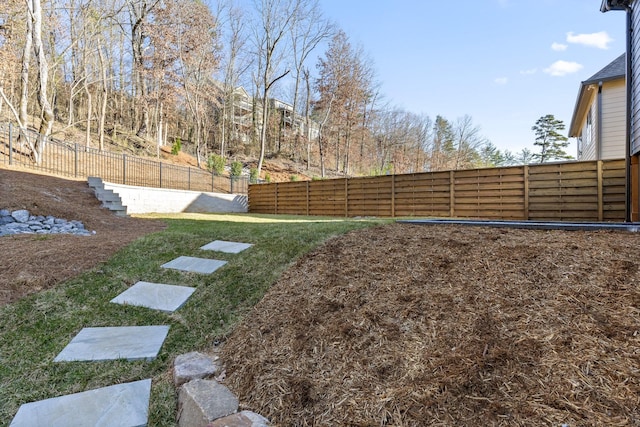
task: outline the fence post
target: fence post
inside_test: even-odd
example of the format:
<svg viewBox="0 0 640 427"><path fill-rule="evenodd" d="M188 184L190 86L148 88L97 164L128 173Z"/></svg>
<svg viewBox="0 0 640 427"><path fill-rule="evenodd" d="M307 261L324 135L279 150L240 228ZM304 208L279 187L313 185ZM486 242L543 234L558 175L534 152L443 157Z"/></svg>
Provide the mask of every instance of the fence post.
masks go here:
<svg viewBox="0 0 640 427"><path fill-rule="evenodd" d="M603 161L598 159L597 164L597 193L598 215L598 221L603 221L604 217L603 189Z"/></svg>
<svg viewBox="0 0 640 427"><path fill-rule="evenodd" d="M74 146L74 176L77 177L78 171L78 143L75 143Z"/></svg>
<svg viewBox="0 0 640 427"><path fill-rule="evenodd" d="M453 170L449 172L450 178L450 185L449 183L450 189L449 188L450 193L450 210L449 214L451 218L455 216L455 173Z"/></svg>
<svg viewBox="0 0 640 427"><path fill-rule="evenodd" d="M211 192L214 192L214 174L212 171L211 176Z"/></svg>
<svg viewBox="0 0 640 427"><path fill-rule="evenodd" d="M348 217L348 177L345 177L344 198L345 196L344 211L344 215L347 219Z"/></svg>
<svg viewBox="0 0 640 427"><path fill-rule="evenodd" d="M523 166L524 189L524 218L525 220L529 220L529 168L528 164Z"/></svg>
<svg viewBox="0 0 640 427"><path fill-rule="evenodd" d="M126 153L123 153L123 185L126 185Z"/></svg>
<svg viewBox="0 0 640 427"><path fill-rule="evenodd" d="M189 165L188 170L188 190L191 190L191 168Z"/></svg>
<svg viewBox="0 0 640 427"><path fill-rule="evenodd" d="M9 165L12 165L13 160L13 156L12 133L12 125L13 124L9 123Z"/></svg>
<svg viewBox="0 0 640 427"><path fill-rule="evenodd" d="M392 181L391 182L391 217L394 218L395 216L395 174L392 174L391 177Z"/></svg>
<svg viewBox="0 0 640 427"><path fill-rule="evenodd" d="M275 194L274 192L275 200L275 210L274 214L278 215L278 183L275 183Z"/></svg>
<svg viewBox="0 0 640 427"><path fill-rule="evenodd" d="M309 216L310 210L310 202L309 198L310 190L310 181L306 181L306 215Z"/></svg>
<svg viewBox="0 0 640 427"><path fill-rule="evenodd" d="M162 188L162 162L159 162L159 188Z"/></svg>

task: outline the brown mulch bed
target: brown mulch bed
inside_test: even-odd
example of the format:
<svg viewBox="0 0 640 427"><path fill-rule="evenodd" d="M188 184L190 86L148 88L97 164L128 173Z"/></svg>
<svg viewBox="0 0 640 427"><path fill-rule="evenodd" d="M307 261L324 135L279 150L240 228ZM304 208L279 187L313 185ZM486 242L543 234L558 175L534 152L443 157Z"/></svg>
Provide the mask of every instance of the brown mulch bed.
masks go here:
<svg viewBox="0 0 640 427"><path fill-rule="evenodd" d="M69 220L81 220L88 230L97 231L94 236L48 235L20 235L0 237L0 253L2 257L0 264L0 306L16 300L23 296L46 289L88 270L105 261L117 251L141 236L164 228L164 224L159 221L136 218L120 218L102 207L85 181L76 181L18 170L0 169L0 209L27 209L34 215L50 215Z"/></svg>
<svg viewBox="0 0 640 427"><path fill-rule="evenodd" d="M243 406L262 414L281 426L341 425L364 426L463 426L496 425L640 426L640 313L639 264L640 236L630 233L515 230L451 226L423 226L395 224L338 236L297 262L268 293L226 341L221 353L227 369L227 385L239 395Z"/></svg>

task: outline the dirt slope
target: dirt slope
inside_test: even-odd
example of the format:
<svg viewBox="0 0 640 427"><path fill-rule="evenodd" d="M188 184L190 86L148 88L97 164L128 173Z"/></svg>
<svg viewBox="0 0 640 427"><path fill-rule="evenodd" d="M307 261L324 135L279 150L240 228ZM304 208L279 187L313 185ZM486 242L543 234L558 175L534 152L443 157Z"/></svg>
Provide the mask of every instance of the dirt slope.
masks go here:
<svg viewBox="0 0 640 427"><path fill-rule="evenodd" d="M81 220L88 230L95 230L97 234L90 236L51 235L21 235L0 237L0 252L2 259L0 266L0 305L16 300L22 296L47 288L87 270L105 261L119 249L142 235L164 228L163 222L133 218L119 218L102 207L85 181L75 181L15 170L0 169L0 209L26 209L35 215L51 215L69 220Z"/></svg>

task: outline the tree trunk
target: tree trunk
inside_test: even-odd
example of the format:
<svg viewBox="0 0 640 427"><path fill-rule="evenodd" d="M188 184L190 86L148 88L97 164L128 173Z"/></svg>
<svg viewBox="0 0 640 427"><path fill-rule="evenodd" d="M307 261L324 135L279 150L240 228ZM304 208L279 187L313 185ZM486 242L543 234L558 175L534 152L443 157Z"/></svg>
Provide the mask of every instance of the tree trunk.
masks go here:
<svg viewBox="0 0 640 427"><path fill-rule="evenodd" d="M92 96L88 86L87 80L85 77L85 82L83 86L87 99L87 108L86 123L85 140L85 144L86 148L90 148L91 134L91 127L92 105Z"/></svg>
<svg viewBox="0 0 640 427"><path fill-rule="evenodd" d="M19 107L19 112L20 122L25 126L27 126L28 120L28 111L29 77L30 60L32 54L33 22L31 14L29 12L26 22L27 26L21 67L21 93ZM31 6L29 6L29 11L31 11Z"/></svg>
<svg viewBox="0 0 640 427"><path fill-rule="evenodd" d="M38 165L41 164L42 156L47 138L51 133L54 117L52 109L47 96L48 74L48 64L42 44L42 39L41 35L42 29L42 13L40 0L31 0L31 10L33 22L33 40L35 57L38 67L38 78L39 82L38 89L38 101L42 110L42 119L40 124L39 133L42 135L35 144L34 157Z"/></svg>
<svg viewBox="0 0 640 427"><path fill-rule="evenodd" d="M99 114L98 130L99 142L99 150L104 152L104 130L106 117L108 88L107 87L107 80L106 65L104 59L104 54L101 45L98 45L98 54L99 58L102 77L102 95L101 106Z"/></svg>

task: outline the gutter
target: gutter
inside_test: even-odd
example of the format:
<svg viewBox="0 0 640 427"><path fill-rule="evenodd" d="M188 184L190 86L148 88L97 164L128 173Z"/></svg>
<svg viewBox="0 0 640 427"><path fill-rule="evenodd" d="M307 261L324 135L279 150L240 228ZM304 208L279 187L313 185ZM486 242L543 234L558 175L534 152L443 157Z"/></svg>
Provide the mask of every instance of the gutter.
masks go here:
<svg viewBox="0 0 640 427"><path fill-rule="evenodd" d="M631 99L633 82L632 81L632 25L632 10L631 5L635 0L603 0L601 6L600 11L604 13L613 10L624 10L626 14L626 113L627 117L626 124L625 165L625 222L631 222L632 218L632 208L631 181L631 127L632 105Z"/></svg>
<svg viewBox="0 0 640 427"><path fill-rule="evenodd" d="M597 127L598 125L596 136L596 159L601 161L603 156L602 139L603 131L602 129L603 121L602 104L603 106L602 95L602 91L603 83L601 80L598 84L597 101Z"/></svg>
<svg viewBox="0 0 640 427"><path fill-rule="evenodd" d="M633 83L632 68L632 39L631 35L632 27L632 10L630 6L625 6L627 31L626 38L627 38L626 49L627 50L626 57L626 88L627 92L626 107L626 113L627 117L626 124L625 165L625 218L626 222L632 222L632 213L631 174L631 128L632 106L632 87Z"/></svg>

